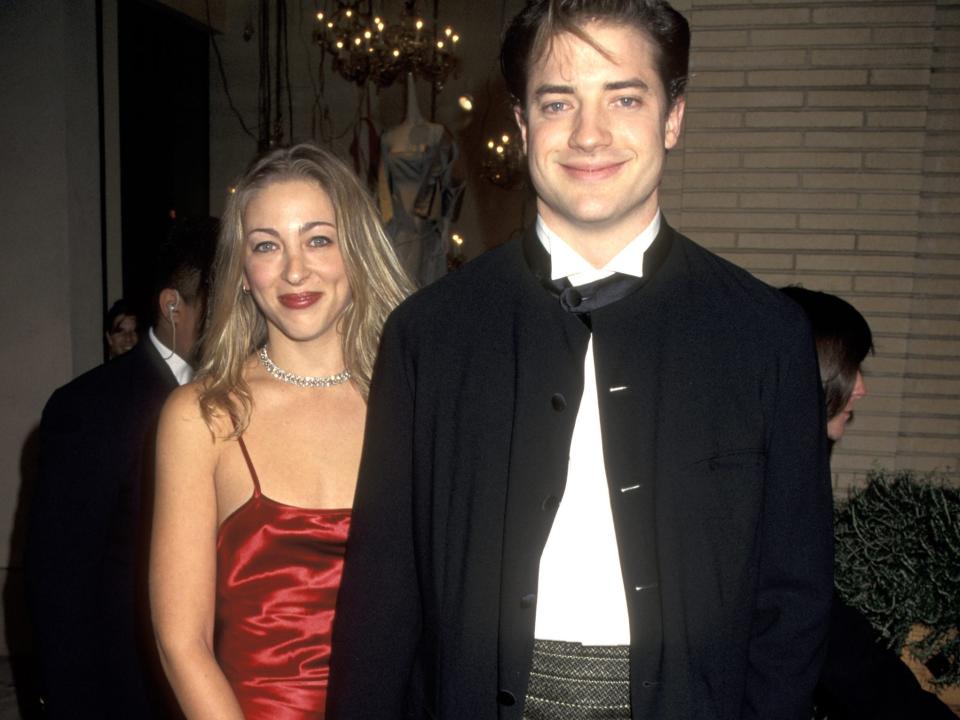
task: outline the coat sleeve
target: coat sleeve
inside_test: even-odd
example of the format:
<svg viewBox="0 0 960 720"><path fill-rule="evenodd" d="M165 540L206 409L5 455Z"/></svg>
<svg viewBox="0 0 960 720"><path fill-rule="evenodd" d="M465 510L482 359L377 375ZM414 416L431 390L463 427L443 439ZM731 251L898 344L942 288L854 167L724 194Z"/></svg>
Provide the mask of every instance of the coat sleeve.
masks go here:
<svg viewBox="0 0 960 720"><path fill-rule="evenodd" d="M832 503L823 402L813 342L806 321L797 318L779 344L767 387L767 468L760 536L760 566L749 648L748 669L742 717L746 720L807 720L811 717L812 697L824 657L832 590L833 537L832 528Z"/></svg>
<svg viewBox="0 0 960 720"><path fill-rule="evenodd" d="M413 451L414 395L409 362L395 315L386 323L369 395L365 439L342 580L335 616L327 715L331 720L368 719L388 720L402 716L406 708L409 682L421 631L421 603L415 556L413 524Z"/></svg>
<svg viewBox="0 0 960 720"><path fill-rule="evenodd" d="M30 509L26 569L33 625L40 656L41 688L49 718L102 717L103 650L101 598L102 566L107 547L109 529L118 504L118 484L110 462L104 460L111 451L103 424L91 419L91 409L67 388L54 393L43 412L40 429L40 473Z"/></svg>

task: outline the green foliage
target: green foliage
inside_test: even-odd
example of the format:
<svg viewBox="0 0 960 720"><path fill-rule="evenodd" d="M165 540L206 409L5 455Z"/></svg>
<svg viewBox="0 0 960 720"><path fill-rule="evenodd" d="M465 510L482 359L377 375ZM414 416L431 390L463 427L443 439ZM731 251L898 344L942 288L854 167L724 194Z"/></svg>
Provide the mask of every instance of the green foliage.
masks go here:
<svg viewBox="0 0 960 720"><path fill-rule="evenodd" d="M910 644L914 654L930 666L936 666L935 683L939 685L960 685L960 491L935 478L917 479L909 472L874 471L869 474L867 487L855 491L835 508L836 568L836 587L845 601L863 612L894 648L902 647L912 624L921 623L933 630L923 639Z"/></svg>

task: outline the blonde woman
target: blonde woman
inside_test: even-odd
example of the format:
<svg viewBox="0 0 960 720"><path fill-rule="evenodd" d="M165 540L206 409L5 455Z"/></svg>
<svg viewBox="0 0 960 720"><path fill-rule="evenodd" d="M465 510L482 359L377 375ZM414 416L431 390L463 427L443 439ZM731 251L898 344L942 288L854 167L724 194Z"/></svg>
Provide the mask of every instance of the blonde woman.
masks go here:
<svg viewBox="0 0 960 720"><path fill-rule="evenodd" d="M150 570L153 621L164 668L187 718L323 718L326 693L331 628L360 455L369 382L383 321L409 288L366 192L349 169L329 153L309 144L270 152L251 166L228 201L218 248L210 321L205 335L202 368L195 382L173 393L163 410L158 435L156 500Z"/></svg>

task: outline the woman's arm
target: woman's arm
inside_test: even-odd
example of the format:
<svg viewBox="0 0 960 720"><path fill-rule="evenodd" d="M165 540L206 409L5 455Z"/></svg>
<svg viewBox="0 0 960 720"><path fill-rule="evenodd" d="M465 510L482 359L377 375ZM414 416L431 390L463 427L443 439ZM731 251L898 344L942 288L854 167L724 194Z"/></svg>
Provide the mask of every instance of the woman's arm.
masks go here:
<svg viewBox="0 0 960 720"><path fill-rule="evenodd" d="M217 461L217 445L200 414L197 386L189 385L174 391L165 405L160 418L157 442L156 491L150 558L150 596L153 624L163 667L187 718L243 720L242 710L213 654L213 635L215 611L217 506L214 477Z"/></svg>

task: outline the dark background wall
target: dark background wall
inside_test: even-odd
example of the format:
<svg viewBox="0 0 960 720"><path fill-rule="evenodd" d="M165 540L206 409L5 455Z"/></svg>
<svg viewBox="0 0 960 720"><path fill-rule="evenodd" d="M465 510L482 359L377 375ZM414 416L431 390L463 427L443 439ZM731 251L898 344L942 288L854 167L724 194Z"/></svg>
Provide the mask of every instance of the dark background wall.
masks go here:
<svg viewBox="0 0 960 720"><path fill-rule="evenodd" d="M142 0L128 0L118 4L118 49L122 263L123 293L150 317L153 309L148 307L155 251L175 217L201 217L209 214L209 153L208 30L204 25L162 5Z"/></svg>
<svg viewBox="0 0 960 720"><path fill-rule="evenodd" d="M100 161L96 6L94 0L0 2L0 193L2 208L0 215L0 324L5 339L0 345L0 354L5 370L0 381L0 578L4 591L3 633L0 637L0 654L4 654L7 639L17 642L25 636L23 613L12 612L7 598L19 596L24 514L35 460L35 431L44 402L54 388L100 361L100 320L102 296Z"/></svg>

